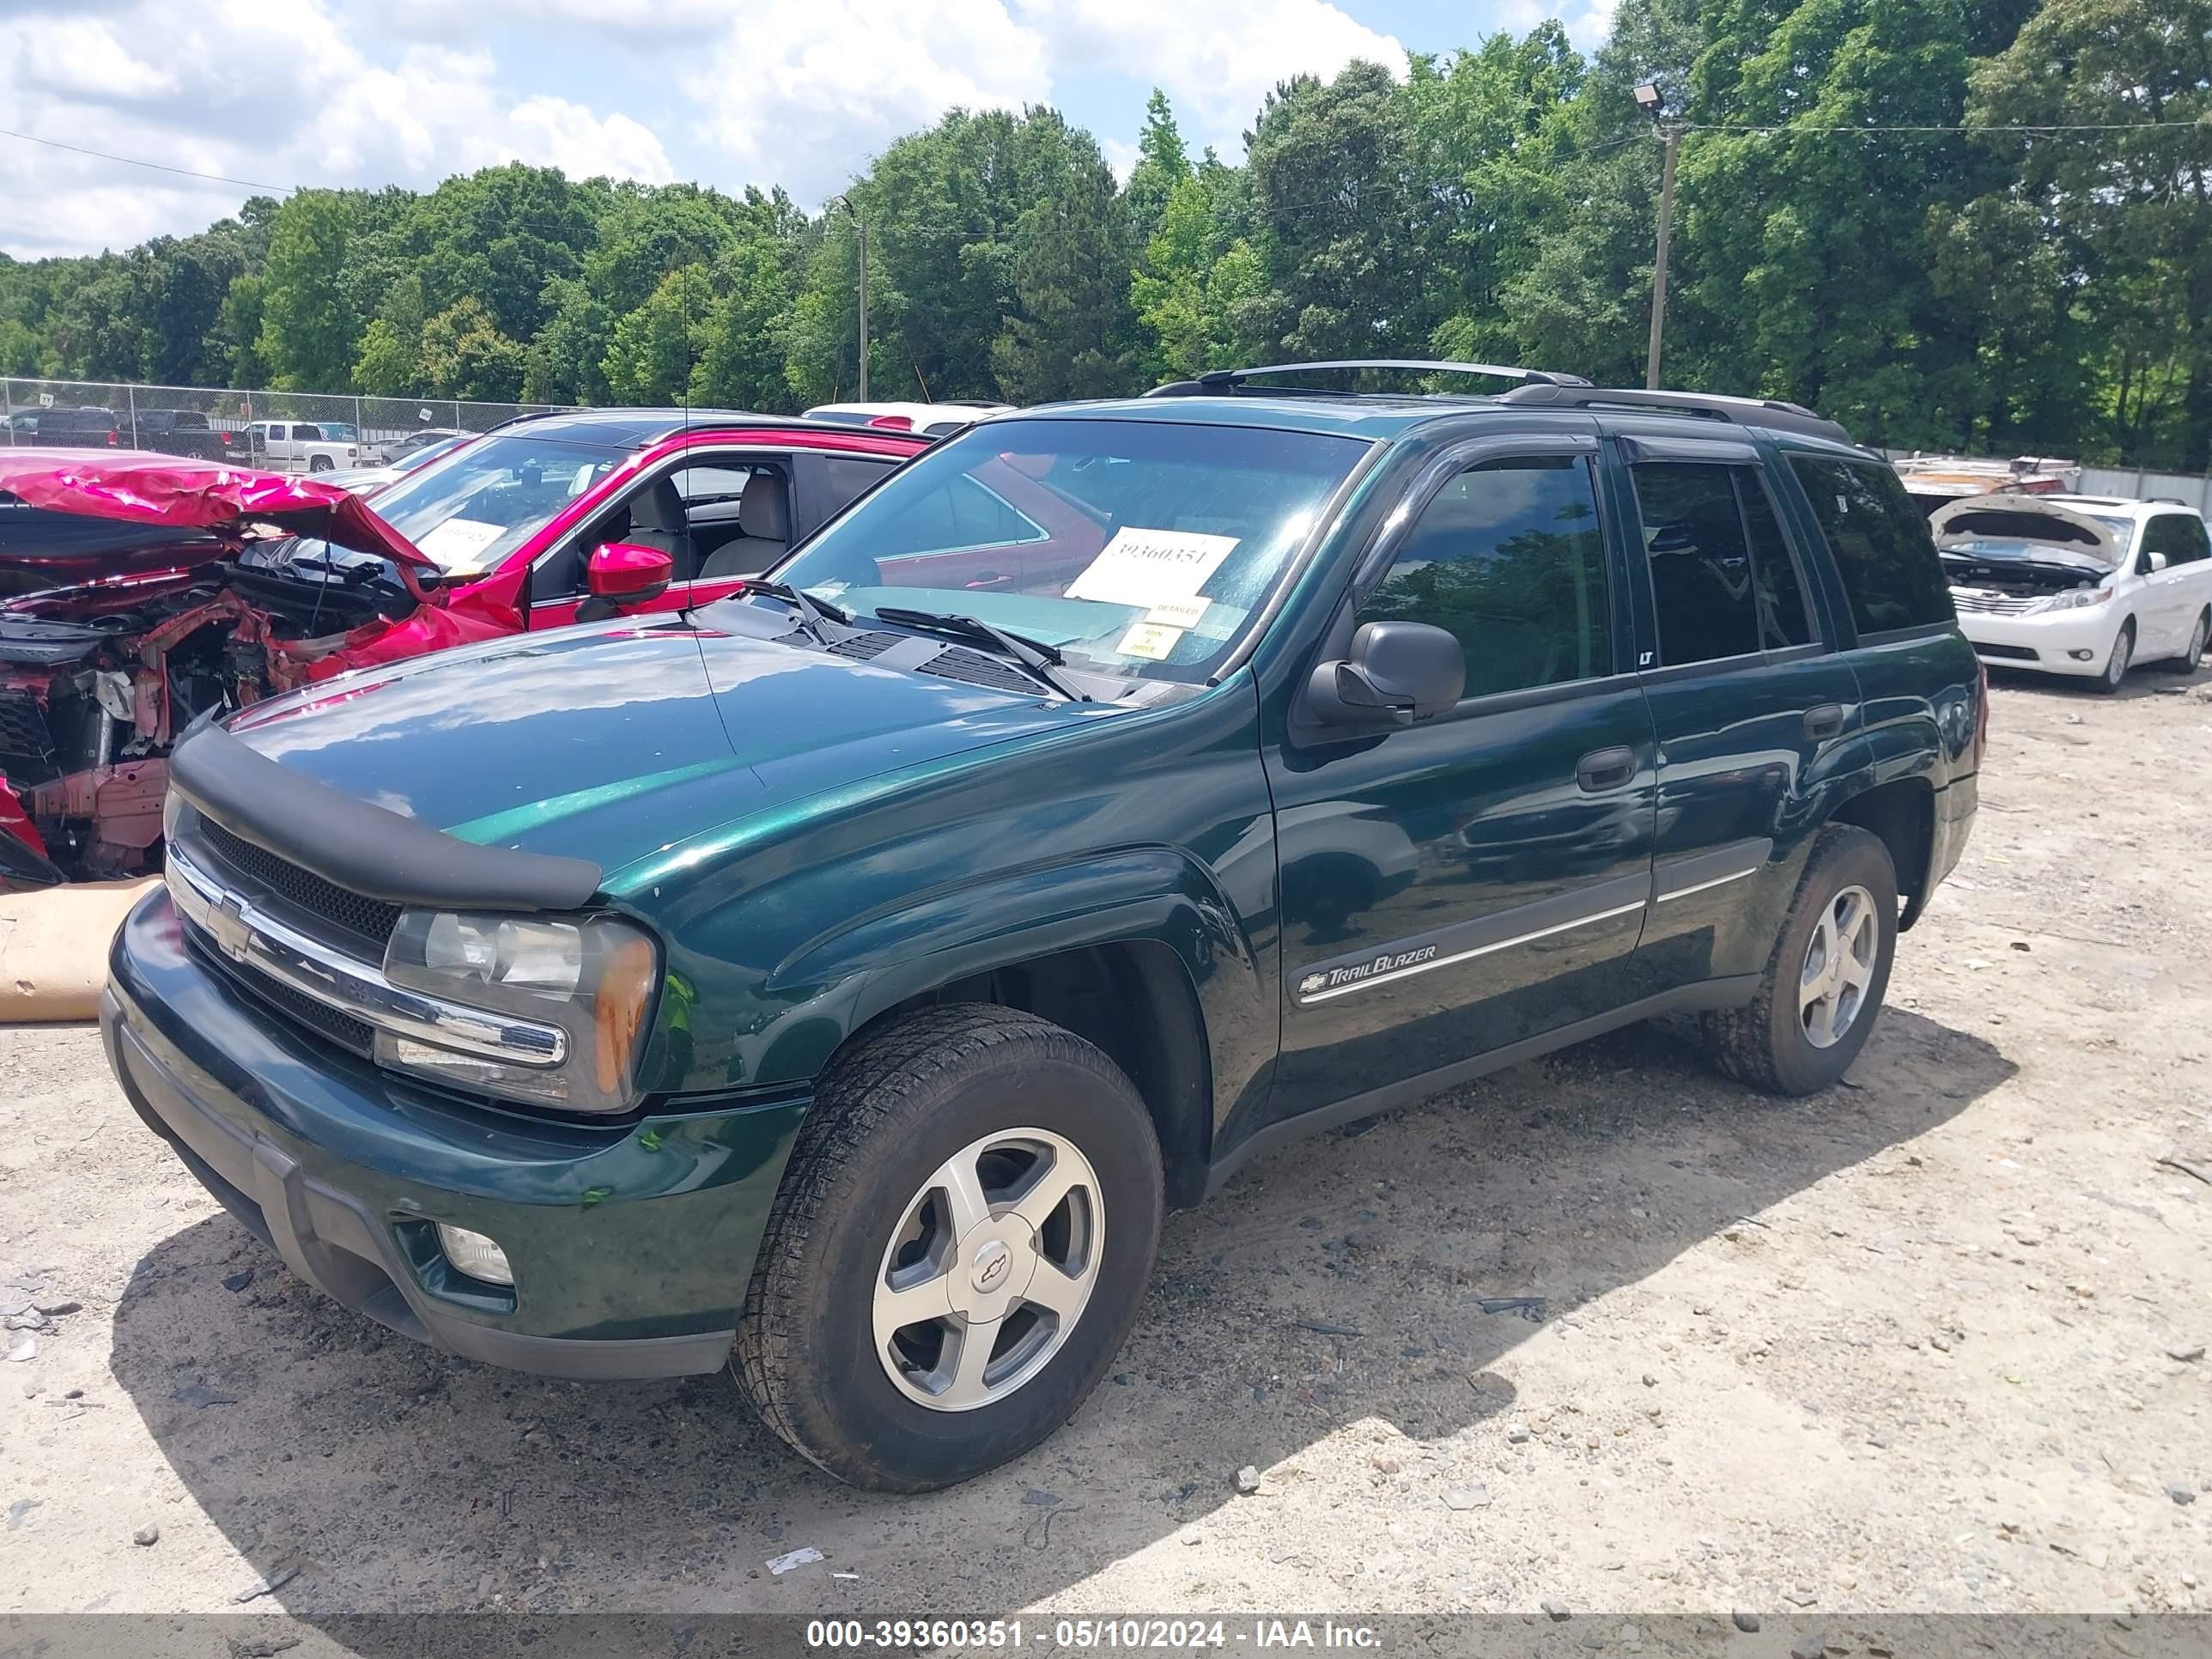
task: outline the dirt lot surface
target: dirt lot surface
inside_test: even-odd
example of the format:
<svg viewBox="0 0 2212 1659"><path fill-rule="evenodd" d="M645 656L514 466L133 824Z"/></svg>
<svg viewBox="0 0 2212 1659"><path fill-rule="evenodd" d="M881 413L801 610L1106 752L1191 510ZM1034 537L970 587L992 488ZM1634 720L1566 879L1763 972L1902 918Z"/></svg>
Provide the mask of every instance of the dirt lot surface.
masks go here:
<svg viewBox="0 0 2212 1659"><path fill-rule="evenodd" d="M325 1303L222 1213L128 1110L85 1027L0 1030L0 1300L63 1307L39 1329L1 1335L0 1612L224 1610L264 1574L293 1575L262 1602L312 1620L354 1610L1563 1610L1612 1641L1626 1614L1765 1609L1769 1619L1907 1612L2212 1609L2212 958L2203 941L2212 897L2212 703L2203 685L2146 672L2122 700L2002 684L1980 817L1963 867L1900 949L1889 1009L1849 1083L1809 1102L1776 1103L1716 1079L1679 1027L1643 1028L1263 1160L1203 1211L1171 1218L1146 1310L1118 1373L1057 1437L1011 1469L927 1499L878 1499L817 1476L751 1420L726 1376L644 1386L554 1384L440 1357ZM824 1558L779 1576L766 1563L804 1547Z"/></svg>

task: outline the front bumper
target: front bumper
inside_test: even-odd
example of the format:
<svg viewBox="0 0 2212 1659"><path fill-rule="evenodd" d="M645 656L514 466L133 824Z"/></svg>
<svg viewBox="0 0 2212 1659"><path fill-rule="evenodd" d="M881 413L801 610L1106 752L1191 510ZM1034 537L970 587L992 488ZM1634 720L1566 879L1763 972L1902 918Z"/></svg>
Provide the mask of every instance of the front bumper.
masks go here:
<svg viewBox="0 0 2212 1659"><path fill-rule="evenodd" d="M475 1359L544 1375L593 1379L665 1376L712 1371L724 1364L769 1212L805 1102L789 1098L594 1127L531 1121L413 1086L286 1024L188 945L167 893L155 891L133 908L117 935L100 1018L109 1061L133 1107L217 1199L302 1277L341 1304L408 1336ZM489 1235L506 1249L517 1281L511 1290L463 1278L446 1263L434 1227L441 1220Z"/></svg>
<svg viewBox="0 0 2212 1659"><path fill-rule="evenodd" d="M2113 601L2102 605L2032 617L2010 617L1960 611L1960 627L1983 661L1992 666L2086 677L2102 675L2107 665L2124 615Z"/></svg>

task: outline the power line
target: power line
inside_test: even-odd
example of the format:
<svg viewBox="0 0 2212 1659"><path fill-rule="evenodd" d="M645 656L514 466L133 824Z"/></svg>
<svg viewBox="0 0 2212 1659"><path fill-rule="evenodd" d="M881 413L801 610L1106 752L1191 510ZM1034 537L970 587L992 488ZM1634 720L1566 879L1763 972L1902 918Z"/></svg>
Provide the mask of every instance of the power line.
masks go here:
<svg viewBox="0 0 2212 1659"><path fill-rule="evenodd" d="M2 128L0 136L105 161L204 180L286 195L295 193L298 187L252 181L112 154Z"/></svg>
<svg viewBox="0 0 2212 1659"><path fill-rule="evenodd" d="M2166 120L2124 123L2083 124L2018 124L1997 125L1821 125L1709 123L1678 123L1684 131L1721 131L1754 134L1872 133L1960 133L1978 135L2021 134L2027 137L2081 132L2128 131L2157 129L2196 129L2212 135L2212 119L2181 121Z"/></svg>

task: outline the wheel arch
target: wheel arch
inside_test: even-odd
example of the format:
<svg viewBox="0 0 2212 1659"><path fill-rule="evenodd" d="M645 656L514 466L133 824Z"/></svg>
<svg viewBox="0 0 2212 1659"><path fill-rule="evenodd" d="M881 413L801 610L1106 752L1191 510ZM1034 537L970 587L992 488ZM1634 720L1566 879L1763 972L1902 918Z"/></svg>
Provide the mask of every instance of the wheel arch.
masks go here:
<svg viewBox="0 0 2212 1659"><path fill-rule="evenodd" d="M841 1048L856 1042L916 1008L951 1003L981 1003L1016 1009L1050 1021L1098 1048L1124 1072L1141 1098L1158 1134L1170 1207L1189 1207L1204 1196L1211 1143L1212 1055L1197 992L1184 961L1171 946L1157 938L1115 939L1016 959L919 989L879 1008L855 1027Z"/></svg>
<svg viewBox="0 0 2212 1659"><path fill-rule="evenodd" d="M977 1001L1018 1008L1066 1027L1112 1057L1135 1085L1158 1131L1170 1206L1186 1206L1203 1196L1221 1055L1271 1050L1277 1034L1273 993L1234 908L1207 869L1176 848L1138 848L1079 863L1045 865L980 886L946 889L889 915L860 920L788 960L778 974L801 982L854 984L837 1039L821 1062L902 1012L947 1001Z"/></svg>
<svg viewBox="0 0 2212 1659"><path fill-rule="evenodd" d="M1929 776L1915 775L1874 784L1840 800L1828 815L1827 823L1853 825L1875 836L1887 849L1905 905L1899 922L1900 933L1914 925L1931 895L1936 821L1936 788Z"/></svg>

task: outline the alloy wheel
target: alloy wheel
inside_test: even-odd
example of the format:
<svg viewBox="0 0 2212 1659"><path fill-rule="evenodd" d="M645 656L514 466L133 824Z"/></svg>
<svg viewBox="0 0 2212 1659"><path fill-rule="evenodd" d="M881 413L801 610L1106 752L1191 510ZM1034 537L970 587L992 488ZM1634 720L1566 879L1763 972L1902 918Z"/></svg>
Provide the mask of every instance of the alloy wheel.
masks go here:
<svg viewBox="0 0 2212 1659"><path fill-rule="evenodd" d="M2117 636L2109 659L2106 676L2108 684L2116 688L2123 682L2130 665L2133 641L2132 634L2124 628Z"/></svg>
<svg viewBox="0 0 2212 1659"><path fill-rule="evenodd" d="M873 1290L873 1333L878 1356L891 1382L908 1399L933 1410L960 1413L998 1402L1036 1376L1065 1343L1084 1313L1099 1271L1105 1224L1100 1182L1088 1161L1069 1139L1048 1130L1019 1127L975 1139L939 1166L909 1201L890 1236Z"/></svg>
<svg viewBox="0 0 2212 1659"><path fill-rule="evenodd" d="M1799 998L1802 1026L1807 1040L1818 1048L1829 1048L1845 1036L1863 1010L1880 950L1879 921L1872 896L1864 886L1851 885L1839 892L1823 912L1809 942L1800 979Z"/></svg>

